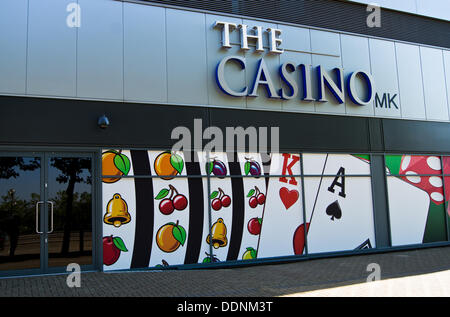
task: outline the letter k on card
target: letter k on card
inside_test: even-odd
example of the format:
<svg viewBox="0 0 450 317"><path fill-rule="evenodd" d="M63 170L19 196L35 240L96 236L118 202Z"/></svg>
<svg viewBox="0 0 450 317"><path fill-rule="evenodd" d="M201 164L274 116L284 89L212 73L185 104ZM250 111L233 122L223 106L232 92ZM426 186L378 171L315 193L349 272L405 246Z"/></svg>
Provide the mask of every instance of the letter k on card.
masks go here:
<svg viewBox="0 0 450 317"><path fill-rule="evenodd" d="M297 185L297 183L296 179L292 176L293 174L292 169L297 162L299 162L300 157L297 155L290 154L286 153L283 153L282 156L283 156L283 160L282 175L291 175L289 182L289 184L293 185ZM287 178L283 176L284 177L280 177L280 182L288 183L286 182L288 182ZM298 171L296 174L300 174Z"/></svg>

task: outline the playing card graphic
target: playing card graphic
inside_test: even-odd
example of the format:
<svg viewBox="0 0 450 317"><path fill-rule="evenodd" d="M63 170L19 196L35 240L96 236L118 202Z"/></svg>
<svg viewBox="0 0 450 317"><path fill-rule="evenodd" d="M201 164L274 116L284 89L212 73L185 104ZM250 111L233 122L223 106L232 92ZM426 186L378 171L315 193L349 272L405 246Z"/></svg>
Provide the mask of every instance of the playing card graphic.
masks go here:
<svg viewBox="0 0 450 317"><path fill-rule="evenodd" d="M301 178L290 175L300 175L300 157L298 154L280 153L273 153L271 161L270 170L270 175L287 175L282 177L271 177L268 184L266 202L263 215L259 246L257 252L257 258L281 256L294 255L294 251L292 247L292 238L298 226L303 223L303 219L301 191Z"/></svg>
<svg viewBox="0 0 450 317"><path fill-rule="evenodd" d="M367 241L366 245L375 246L371 183L370 177L358 176L351 176L351 174L361 175L369 173L370 169L368 162L351 155L338 155L314 154L315 160L308 160L312 157L305 158L305 168L311 175L325 175L323 176L305 177L305 200L306 213L309 225L309 229L307 233L308 252L313 253L352 250L357 248ZM317 161L324 162L319 173L318 171ZM313 163L315 165L307 167L307 162Z"/></svg>
<svg viewBox="0 0 450 317"><path fill-rule="evenodd" d="M388 198L392 247L393 246L422 243L427 220L428 210L430 203L430 199L426 192L405 182L397 177L387 176Z"/></svg>
<svg viewBox="0 0 450 317"><path fill-rule="evenodd" d="M387 155L385 159L389 184L388 188L389 194L389 212L391 217L396 219L409 214L411 219L391 225L391 235L397 237L391 241L397 245L433 242L446 240L446 236L444 202L444 181L440 175L442 172L441 161L438 156L415 155ZM404 182L407 186L398 184L390 178L395 178ZM423 203L411 204L412 201L423 198ZM403 196L401 191L410 193L411 197ZM446 168L446 160L444 159L442 163L445 174ZM410 233L409 223L416 229ZM405 211L404 205L410 205L409 209Z"/></svg>

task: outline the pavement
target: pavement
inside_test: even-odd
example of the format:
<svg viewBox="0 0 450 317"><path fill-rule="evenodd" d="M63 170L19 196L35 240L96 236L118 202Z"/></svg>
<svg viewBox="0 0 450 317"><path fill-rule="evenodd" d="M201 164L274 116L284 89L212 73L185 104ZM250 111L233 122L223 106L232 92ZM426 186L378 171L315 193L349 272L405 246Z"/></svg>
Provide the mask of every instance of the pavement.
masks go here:
<svg viewBox="0 0 450 317"><path fill-rule="evenodd" d="M450 246L372 254L344 256L330 258L312 259L295 262L275 264L262 264L243 267L210 269L112 272L86 272L81 274L80 287L67 287L68 274L6 278L0 279L0 296L5 297L102 297L106 295L111 297L230 297L331 296L450 296ZM380 280L371 282L366 281L376 279L378 274Z"/></svg>

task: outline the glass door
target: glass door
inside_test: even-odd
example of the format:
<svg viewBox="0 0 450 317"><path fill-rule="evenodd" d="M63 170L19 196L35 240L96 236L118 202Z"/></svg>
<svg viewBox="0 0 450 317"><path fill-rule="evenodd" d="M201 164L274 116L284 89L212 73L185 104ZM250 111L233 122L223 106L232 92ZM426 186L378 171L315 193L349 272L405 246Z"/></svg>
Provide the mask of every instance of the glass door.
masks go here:
<svg viewBox="0 0 450 317"><path fill-rule="evenodd" d="M46 235L47 240L46 247L46 256L48 271L54 271L56 267L64 270L69 263L76 263L81 266L93 264L92 224L93 184L92 170L93 166L93 158L88 155L57 153L47 153L46 158L46 188L45 192L47 213L46 220L48 224Z"/></svg>
<svg viewBox="0 0 450 317"><path fill-rule="evenodd" d="M43 156L35 153L31 155L14 155L0 156L0 275L4 275L10 272L17 271L33 273L42 273L44 239L42 231L44 216L40 210L42 204L43 190L42 184L44 178L42 165Z"/></svg>
<svg viewBox="0 0 450 317"><path fill-rule="evenodd" d="M37 274L55 272L65 272L68 264L76 263L85 269L93 269L93 232L92 228L93 218L93 155L81 153L58 153L48 152L34 153L22 153L11 155L0 152L0 276L15 275Z"/></svg>

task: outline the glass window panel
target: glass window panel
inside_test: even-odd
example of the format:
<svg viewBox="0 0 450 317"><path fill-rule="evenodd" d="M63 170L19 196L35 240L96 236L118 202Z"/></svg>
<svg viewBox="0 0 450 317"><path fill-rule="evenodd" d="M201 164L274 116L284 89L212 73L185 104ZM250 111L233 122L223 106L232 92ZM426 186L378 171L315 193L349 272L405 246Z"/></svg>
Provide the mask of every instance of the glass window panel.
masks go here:
<svg viewBox="0 0 450 317"><path fill-rule="evenodd" d="M444 213L444 201L443 182L441 176L423 176L416 175L403 177L389 176L387 178L388 199L392 246L427 243L446 240L446 233Z"/></svg>
<svg viewBox="0 0 450 317"><path fill-rule="evenodd" d="M335 175L339 173L343 173L346 175L370 175L370 156L361 154L323 154L305 153L303 156L304 175Z"/></svg>
<svg viewBox="0 0 450 317"><path fill-rule="evenodd" d="M385 155L386 173L392 175L406 175L409 179L410 177L413 183L416 175L441 174L442 172L441 164L441 160L439 156L427 155Z"/></svg>
<svg viewBox="0 0 450 317"><path fill-rule="evenodd" d="M371 177L305 177L305 203L307 223L309 224L307 239L309 253L331 252L353 250L371 248L375 248L375 240L373 216Z"/></svg>

